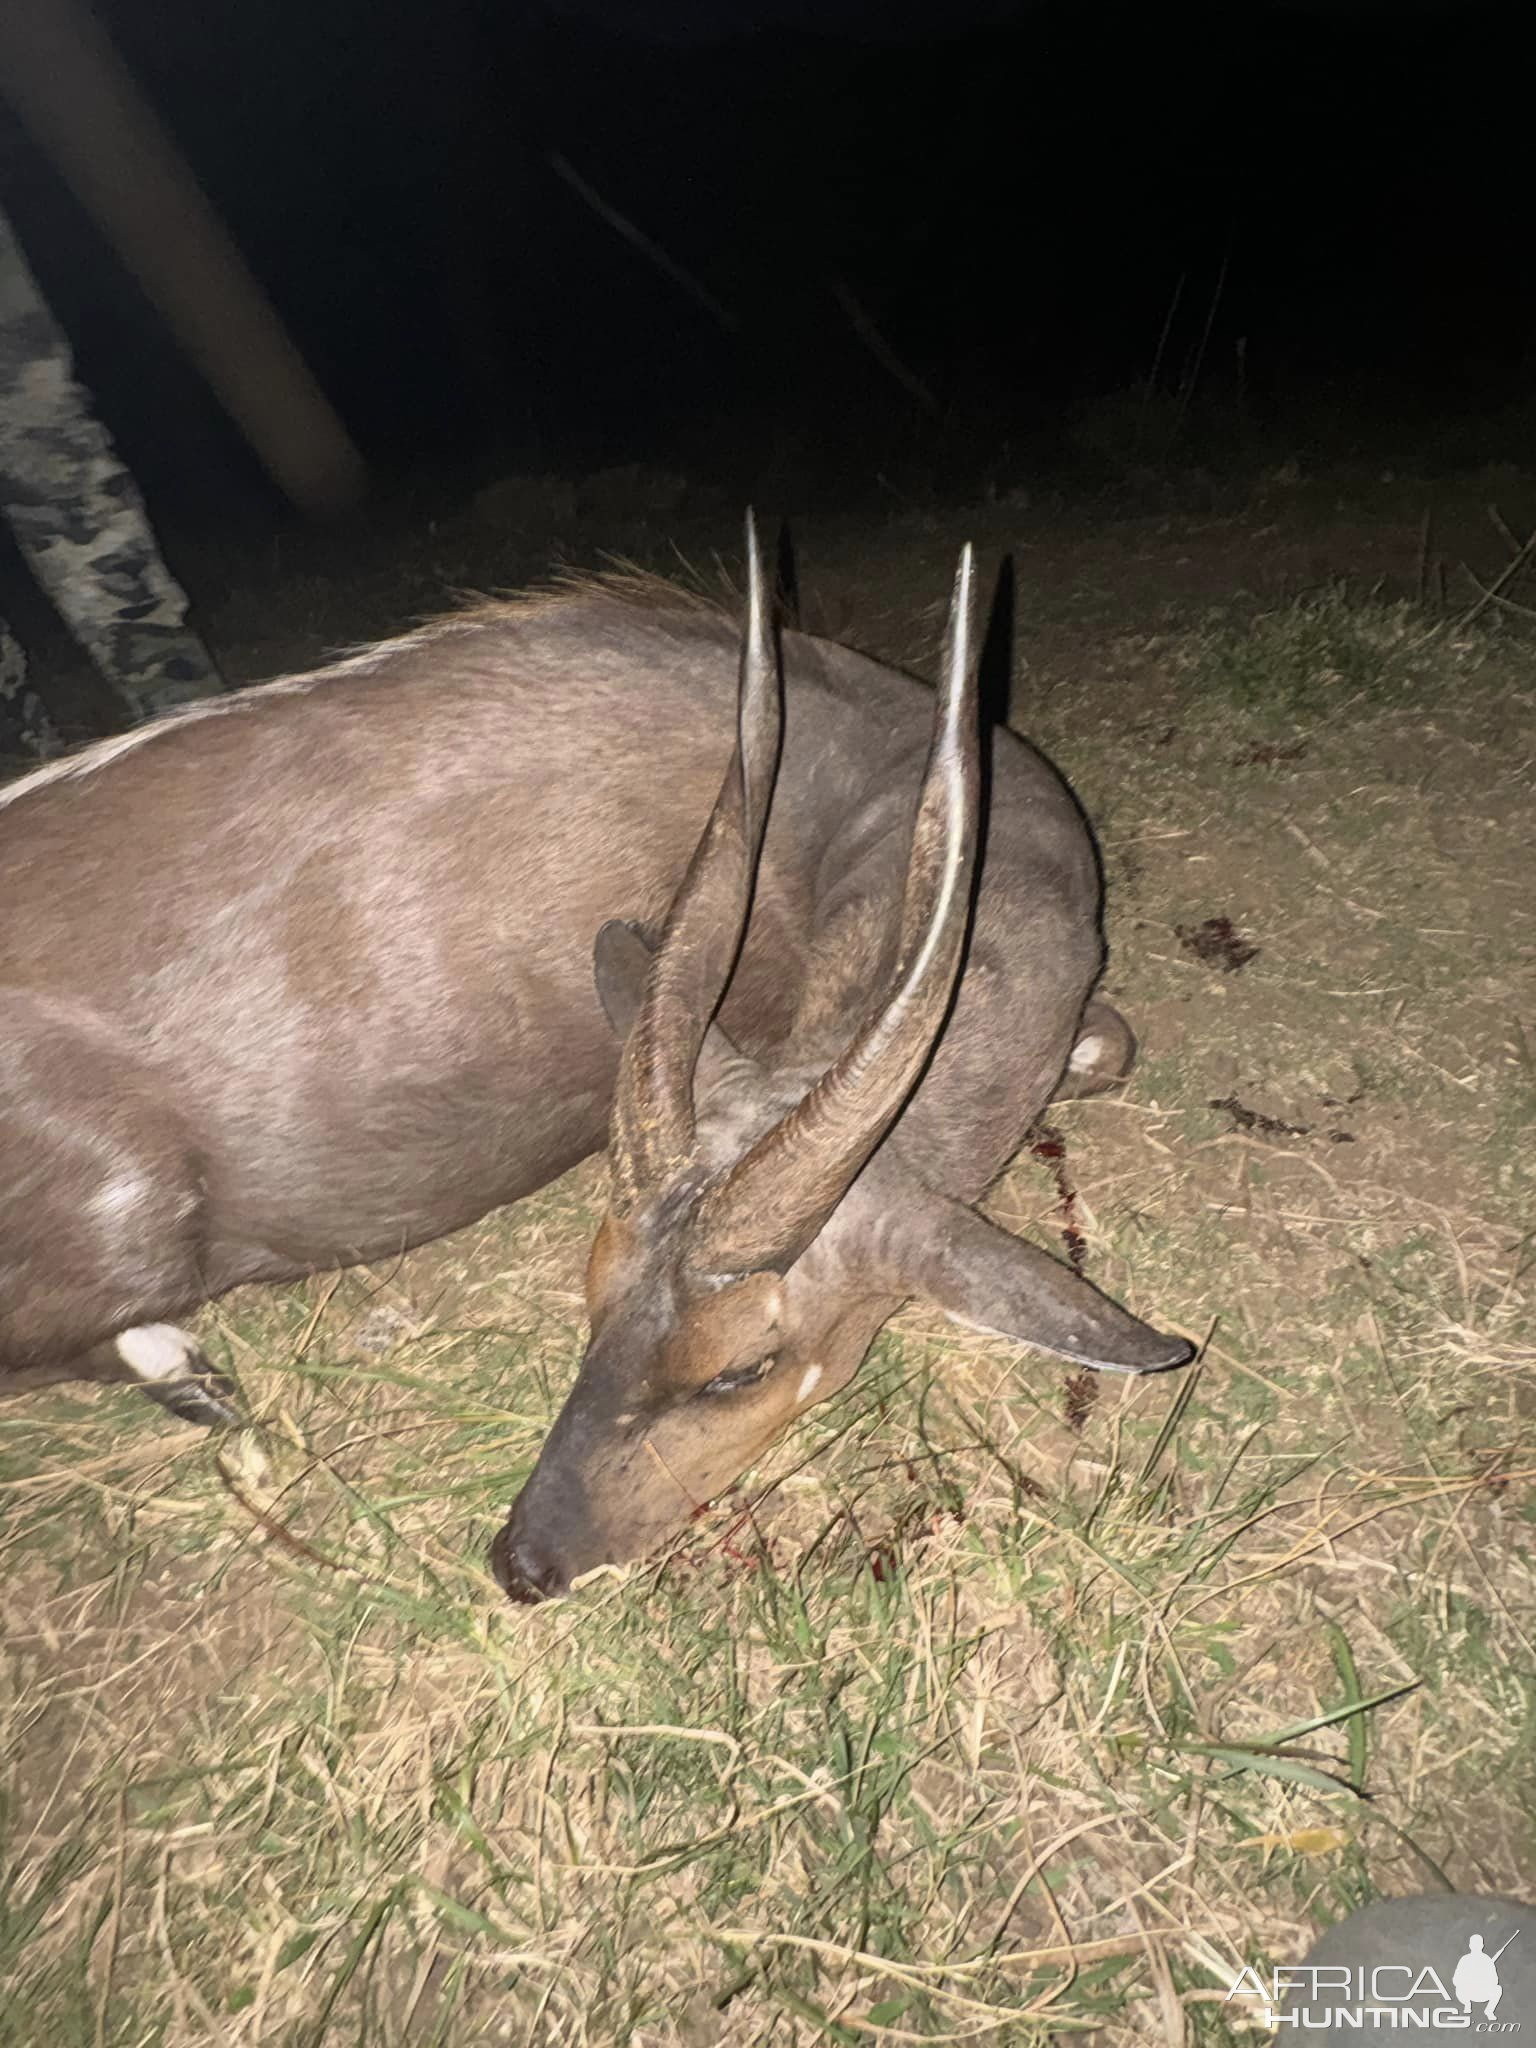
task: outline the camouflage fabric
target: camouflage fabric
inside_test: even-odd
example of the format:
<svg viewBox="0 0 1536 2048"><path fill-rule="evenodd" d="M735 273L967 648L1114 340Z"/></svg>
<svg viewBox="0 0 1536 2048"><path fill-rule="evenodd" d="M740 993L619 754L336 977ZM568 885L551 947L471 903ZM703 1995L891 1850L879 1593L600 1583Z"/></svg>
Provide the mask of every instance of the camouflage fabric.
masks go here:
<svg viewBox="0 0 1536 2048"><path fill-rule="evenodd" d="M0 211L0 507L28 564L75 637L136 720L225 687L198 635L186 625L187 599L163 563L141 496L75 379L69 344L45 302L7 219ZM21 657L13 637L0 625L0 705L21 695Z"/></svg>
<svg viewBox="0 0 1536 2048"><path fill-rule="evenodd" d="M4 620L0 618L0 754L16 752L46 759L63 750L62 741L35 690L28 689L26 656Z"/></svg>

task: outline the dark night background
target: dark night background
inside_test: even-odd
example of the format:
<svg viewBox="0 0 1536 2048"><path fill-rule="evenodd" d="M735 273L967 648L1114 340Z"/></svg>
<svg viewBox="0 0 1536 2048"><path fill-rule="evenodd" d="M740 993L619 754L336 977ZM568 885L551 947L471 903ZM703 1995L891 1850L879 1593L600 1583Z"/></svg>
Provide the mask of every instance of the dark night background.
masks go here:
<svg viewBox="0 0 1536 2048"><path fill-rule="evenodd" d="M831 493L884 472L994 486L1083 458L1085 410L1158 381L1149 452L1221 463L1254 448L1424 464L1524 459L1536 434L1536 267L1530 263L1530 84L1503 10L1405 4L1156 8L816 0L565 0L100 0L99 11L386 490L425 479L464 489L508 473L660 461L716 480L738 499L786 464ZM103 410L164 521L242 525L280 515L254 465L151 311L29 142L9 124L0 145L4 194ZM550 167L556 153L699 280L739 324L730 331L627 245ZM848 313L854 304L934 399L927 409L878 364Z"/></svg>
<svg viewBox="0 0 1536 2048"><path fill-rule="evenodd" d="M1086 401L1143 388L1154 367L1185 444L1211 458L1251 437L1432 460L1520 458L1536 429L1536 268L1528 259L1531 155L1527 73L1508 43L1509 15L1467 6L1240 6L1111 12L1094 6L670 0L530 6L511 0L103 0L99 11L380 478L488 479L506 471L668 460L740 487L787 450L833 484L905 461L994 480L1060 459ZM7 200L107 417L164 517L260 513L265 485L157 320L27 140L9 127L1 158ZM736 315L732 333L633 250L550 169L559 154ZM935 401L932 413L883 371L848 316L848 294Z"/></svg>

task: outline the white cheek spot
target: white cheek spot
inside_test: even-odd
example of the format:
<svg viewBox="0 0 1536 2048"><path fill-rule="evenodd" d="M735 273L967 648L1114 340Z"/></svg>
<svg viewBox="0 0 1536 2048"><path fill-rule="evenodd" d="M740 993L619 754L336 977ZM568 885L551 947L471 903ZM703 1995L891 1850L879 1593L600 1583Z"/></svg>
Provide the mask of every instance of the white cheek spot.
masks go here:
<svg viewBox="0 0 1536 2048"><path fill-rule="evenodd" d="M614 1421L617 1426L626 1427L632 1424L636 1418L633 1411L616 1414Z"/></svg>
<svg viewBox="0 0 1536 2048"><path fill-rule="evenodd" d="M152 1324L129 1329L116 1337L114 1346L121 1360L141 1381L152 1382L191 1377L199 1355L196 1341L184 1331L172 1325Z"/></svg>
<svg viewBox="0 0 1536 2048"><path fill-rule="evenodd" d="M817 1363L807 1369L802 1377L797 1390L797 1404L803 1404L808 1400L823 1377L823 1367Z"/></svg>
<svg viewBox="0 0 1536 2048"><path fill-rule="evenodd" d="M1090 1034L1077 1042L1072 1051L1069 1062L1070 1069L1077 1072L1093 1071L1104 1055L1104 1042L1099 1036Z"/></svg>

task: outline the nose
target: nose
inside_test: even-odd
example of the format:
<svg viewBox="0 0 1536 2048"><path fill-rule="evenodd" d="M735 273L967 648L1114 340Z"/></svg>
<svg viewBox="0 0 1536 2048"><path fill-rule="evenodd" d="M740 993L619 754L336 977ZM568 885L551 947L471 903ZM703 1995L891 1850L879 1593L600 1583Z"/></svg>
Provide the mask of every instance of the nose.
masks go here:
<svg viewBox="0 0 1536 2048"><path fill-rule="evenodd" d="M541 1554L525 1534L514 1529L515 1518L506 1522L495 1539L490 1553L493 1573L511 1600L523 1604L533 1604L563 1595L567 1589L565 1575L558 1561Z"/></svg>

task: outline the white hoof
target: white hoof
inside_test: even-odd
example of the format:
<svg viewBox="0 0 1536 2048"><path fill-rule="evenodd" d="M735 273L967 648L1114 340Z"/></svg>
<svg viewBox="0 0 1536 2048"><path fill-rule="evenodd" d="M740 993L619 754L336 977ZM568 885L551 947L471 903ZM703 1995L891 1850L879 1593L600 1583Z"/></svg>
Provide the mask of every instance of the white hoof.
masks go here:
<svg viewBox="0 0 1536 2048"><path fill-rule="evenodd" d="M115 1348L121 1360L140 1381L146 1384L197 1377L203 1365L197 1342L187 1333L174 1325L150 1324L129 1329L115 1338Z"/></svg>

